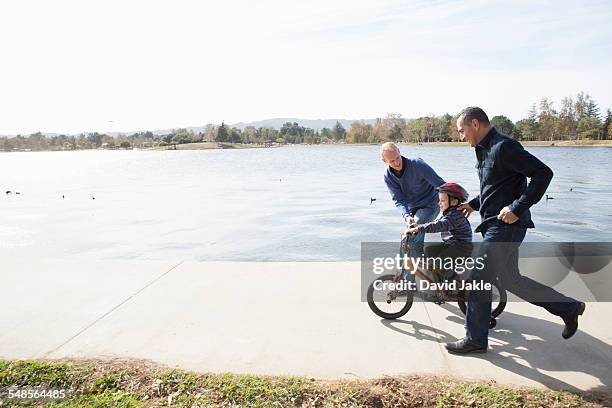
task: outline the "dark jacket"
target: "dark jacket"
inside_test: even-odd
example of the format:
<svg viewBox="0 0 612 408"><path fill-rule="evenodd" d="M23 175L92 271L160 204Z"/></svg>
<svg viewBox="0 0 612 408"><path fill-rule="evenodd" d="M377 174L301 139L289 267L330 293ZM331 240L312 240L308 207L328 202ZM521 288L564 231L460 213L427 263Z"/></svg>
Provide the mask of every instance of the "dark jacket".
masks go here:
<svg viewBox="0 0 612 408"><path fill-rule="evenodd" d="M526 228L534 228L529 208L540 200L544 194L553 176L552 170L533 155L526 151L519 142L500 133L493 127L475 148L477 160L476 166L480 182L480 194L469 202L470 206L481 213L482 222L475 230L480 232L490 222L495 222L496 217L502 209L507 206L520 219L515 223L510 225ZM530 179L529 185L526 178Z"/></svg>

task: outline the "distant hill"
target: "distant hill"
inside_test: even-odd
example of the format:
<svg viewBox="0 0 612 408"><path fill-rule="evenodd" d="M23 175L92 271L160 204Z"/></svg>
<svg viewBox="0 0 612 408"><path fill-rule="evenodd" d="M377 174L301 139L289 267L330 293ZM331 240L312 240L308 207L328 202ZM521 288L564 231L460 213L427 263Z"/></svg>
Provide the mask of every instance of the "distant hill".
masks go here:
<svg viewBox="0 0 612 408"><path fill-rule="evenodd" d="M242 130L249 126L253 126L257 128L262 127L267 127L280 129L285 122L297 122L299 125L319 131L324 128L333 128L338 120L348 132L353 121L361 121L367 124L373 125L376 119L311 119L289 118L274 118L251 122L240 122L233 124L227 124L231 127L235 127ZM115 137L121 134L130 135L138 131L114 131L110 132L98 131L100 133ZM171 133L173 129L158 129L149 131L156 135L163 135ZM186 129L198 133L204 130L206 126L196 126L186 127ZM59 136L61 133L49 133L43 132L43 135L47 137ZM68 136L78 136L79 132L75 134L65 134ZM16 135L4 135L7 137L13 137ZM85 133L90 133L94 131L82 132ZM139 131L148 131L144 129ZM217 126L220 124L214 124ZM2 134L0 137L4 137ZM24 134L23 136L28 136Z"/></svg>
<svg viewBox="0 0 612 408"><path fill-rule="evenodd" d="M275 118L263 120L245 123L246 122L241 122L230 125L241 129L243 129L248 126L253 126L257 128L262 127L269 127L277 129L280 129L285 122L297 122L299 125L319 131L324 128L333 128L336 124L337 121L341 123L344 128L348 130L354 121L362 121L368 124L374 124L375 119L312 119L287 118Z"/></svg>
<svg viewBox="0 0 612 408"><path fill-rule="evenodd" d="M358 120L368 124L374 124L376 119L311 119L289 118L274 118L257 121L249 122L240 122L226 125L238 128L242 130L248 126L252 126L256 128L265 127L275 128L279 130L285 122L297 122L299 125L319 131L324 128L333 128L338 120L347 131L350 129L351 123ZM162 135L171 133L173 129L158 129L150 131L156 135ZM205 126L191 126L185 128L188 130L197 133L204 131ZM109 135L115 136L121 133L129 135L135 132L110 132ZM215 123L216 127L221 124Z"/></svg>

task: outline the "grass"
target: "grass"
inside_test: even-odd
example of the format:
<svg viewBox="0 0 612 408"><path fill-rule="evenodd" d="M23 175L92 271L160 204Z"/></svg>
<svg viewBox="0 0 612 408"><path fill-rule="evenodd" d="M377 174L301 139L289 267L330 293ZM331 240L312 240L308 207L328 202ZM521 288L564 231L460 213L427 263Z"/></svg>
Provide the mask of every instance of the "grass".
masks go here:
<svg viewBox="0 0 612 408"><path fill-rule="evenodd" d="M257 407L325 407L332 406L365 407L535 407L601 407L612 403L608 395L600 395L536 389L503 387L491 382L469 382L450 378L426 376L392 377L370 380L340 380L328 381L297 377L199 373L167 368L143 360L110 360L8 361L0 360L0 406L20 405L58 407L136 407L181 406L187 407L232 406ZM66 389L69 397L59 400L9 400L6 395L9 387L36 387Z"/></svg>
<svg viewBox="0 0 612 408"><path fill-rule="evenodd" d="M65 387L70 385L74 379L70 377L73 373L69 366L50 362L30 361L25 361L14 362L0 361L0 386L36 386L45 385L51 387Z"/></svg>

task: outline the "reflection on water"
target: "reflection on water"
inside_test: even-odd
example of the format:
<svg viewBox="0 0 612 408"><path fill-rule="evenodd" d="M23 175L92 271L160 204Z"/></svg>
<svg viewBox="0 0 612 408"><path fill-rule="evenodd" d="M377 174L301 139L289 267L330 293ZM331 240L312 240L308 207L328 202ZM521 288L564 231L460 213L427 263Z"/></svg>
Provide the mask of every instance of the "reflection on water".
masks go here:
<svg viewBox="0 0 612 408"><path fill-rule="evenodd" d="M359 260L361 241L397 241L402 229L402 219L392 203L382 180L384 165L380 160L377 146L298 146L286 148L200 151L103 151L16 153L0 154L1 187L0 206L0 254L30 257L77 257L93 259L288 260ZM533 241L611 241L610 214L612 183L609 178L612 150L604 148L533 147L529 149L554 170L555 176L547 194L554 199L540 201L532 210L537 229L529 231L527 239ZM466 147L441 147L405 146L402 152L407 155L423 157L444 179L464 184L472 196L477 193L478 182L474 167L474 151ZM5 195L5 190L20 191L20 195ZM471 221L474 228L478 220L474 216ZM427 238L437 241L438 233ZM370 204L370 197L378 199Z"/></svg>

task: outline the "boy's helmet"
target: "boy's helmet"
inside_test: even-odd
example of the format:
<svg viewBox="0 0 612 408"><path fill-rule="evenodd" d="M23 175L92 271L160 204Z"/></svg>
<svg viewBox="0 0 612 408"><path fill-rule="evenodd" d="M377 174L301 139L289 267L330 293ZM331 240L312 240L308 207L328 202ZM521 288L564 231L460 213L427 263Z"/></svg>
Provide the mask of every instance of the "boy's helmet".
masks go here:
<svg viewBox="0 0 612 408"><path fill-rule="evenodd" d="M436 188L437 191L442 192L447 194L451 197L458 199L460 203L464 202L468 199L469 195L463 187L456 183L448 182Z"/></svg>

